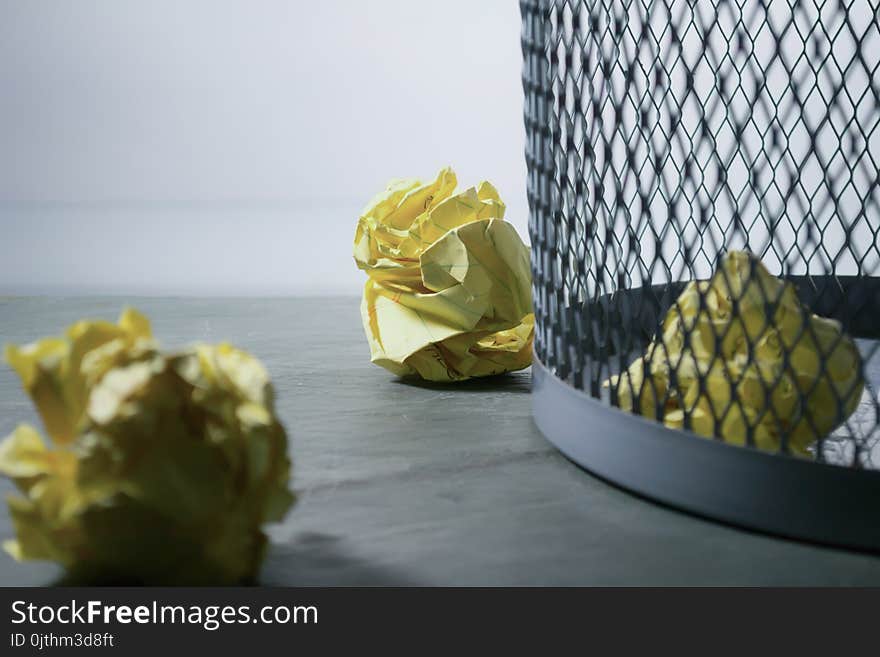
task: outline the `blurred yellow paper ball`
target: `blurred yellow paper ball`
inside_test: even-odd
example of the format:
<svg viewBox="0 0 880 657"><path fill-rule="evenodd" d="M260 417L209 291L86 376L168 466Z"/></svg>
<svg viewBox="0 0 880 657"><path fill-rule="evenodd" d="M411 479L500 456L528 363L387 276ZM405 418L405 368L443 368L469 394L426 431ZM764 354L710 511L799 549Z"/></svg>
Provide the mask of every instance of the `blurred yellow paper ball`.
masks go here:
<svg viewBox="0 0 880 657"><path fill-rule="evenodd" d="M251 580L257 573L267 543L261 525L282 519L294 500L288 486L290 468L285 431L274 413L273 391L267 372L257 359L227 344L201 345L176 353L162 353L153 338L148 320L134 310L125 310L117 324L87 320L71 326L64 337L45 339L24 347L8 346L5 356L35 404L48 436L48 445L35 428L23 424L0 444L0 472L13 480L23 495L8 498L17 537L3 546L14 558L50 560L61 563L76 580L160 584L230 584Z"/></svg>

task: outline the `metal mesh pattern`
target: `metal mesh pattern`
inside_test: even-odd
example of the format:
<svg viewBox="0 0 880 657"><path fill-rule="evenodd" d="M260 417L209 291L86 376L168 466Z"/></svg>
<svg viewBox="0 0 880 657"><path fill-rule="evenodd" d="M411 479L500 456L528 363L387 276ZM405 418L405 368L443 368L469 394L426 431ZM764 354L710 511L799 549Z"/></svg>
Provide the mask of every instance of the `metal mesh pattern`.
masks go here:
<svg viewBox="0 0 880 657"><path fill-rule="evenodd" d="M727 252L750 251L771 274L792 282L801 301L814 313L838 320L845 334L855 336L863 385L855 412L847 412L847 390L833 388L837 417L830 435L813 418L811 390L800 390L795 420L771 417L776 451L791 452L792 422L807 422L813 433L809 454L814 458L856 467L880 468L880 408L875 387L880 333L880 247L880 25L878 0L526 0L521 2L524 92L537 357L559 377L596 398L622 405L611 379L657 343L663 320L688 281L709 279ZM633 406L662 421L675 392L649 390L656 412L645 411L646 383L632 389ZM724 420L744 404L733 384L732 398L712 409L714 438L724 439ZM760 377L767 403L760 415L777 415L772 399L783 375ZM755 423L745 422L743 444L761 447ZM683 429L693 429L694 408L681 402ZM819 377L825 376L831 351L819 350ZM797 342L816 342L808 325L797 334ZM795 346L786 343L780 360L785 371ZM674 380L680 363L667 354L666 366ZM710 387L705 372L698 372L700 392ZM766 298L770 318L780 298ZM757 337L746 334L750 359ZM725 336L721 330L715 345L719 352Z"/></svg>

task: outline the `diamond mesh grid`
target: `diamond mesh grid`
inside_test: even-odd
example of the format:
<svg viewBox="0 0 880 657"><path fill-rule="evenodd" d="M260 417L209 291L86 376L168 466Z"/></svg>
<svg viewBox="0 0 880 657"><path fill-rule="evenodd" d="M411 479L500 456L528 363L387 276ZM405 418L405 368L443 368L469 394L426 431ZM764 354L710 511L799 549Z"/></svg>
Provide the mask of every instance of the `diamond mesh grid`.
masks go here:
<svg viewBox="0 0 880 657"><path fill-rule="evenodd" d="M613 378L657 346L666 313L676 315L677 299L688 281L708 280L730 251L747 250L774 275L790 281L800 299L813 313L839 321L845 335L855 336L863 390L831 386L834 430L823 431L816 400L844 337L820 348L813 386L797 385L796 408L781 412L774 396L786 382L796 348L821 343L808 321L782 344L779 367L757 379L765 402L743 422L742 443L767 449L760 432L773 434L772 450L792 454L795 434L810 429L810 457L854 467L880 468L880 412L875 385L880 379L880 283L880 163L880 0L822 1L767 0L522 0L523 77L537 356L556 375L598 399L635 410L669 424L668 408L681 409L680 428L694 430L697 406L650 382L626 379L623 393ZM709 433L721 441L732 416L747 416L740 375L723 371L731 389L723 403L711 399ZM754 334L746 330L744 352L750 365L759 341L769 332L782 298L758 285L767 309L767 324ZM686 359L667 352L661 339L658 358L674 382ZM709 369L696 367L696 388L704 397L712 384ZM712 338L719 361L730 322ZM694 333L679 310L684 341L689 345ZM709 300L701 287L698 308L706 311ZM849 413L848 396L855 395L858 408ZM758 278L753 260L748 276Z"/></svg>

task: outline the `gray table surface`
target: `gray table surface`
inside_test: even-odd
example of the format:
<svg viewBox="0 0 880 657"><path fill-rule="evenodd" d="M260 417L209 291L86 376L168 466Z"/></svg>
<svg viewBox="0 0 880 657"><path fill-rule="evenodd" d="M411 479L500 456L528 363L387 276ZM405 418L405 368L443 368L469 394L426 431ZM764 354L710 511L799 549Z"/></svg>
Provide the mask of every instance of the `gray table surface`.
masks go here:
<svg viewBox="0 0 880 657"><path fill-rule="evenodd" d="M535 428L530 417L528 372L457 385L411 385L370 364L356 298L242 299L167 299L135 299L135 305L151 316L156 334L167 347L180 346L198 340L229 340L262 358L276 383L279 411L290 433L298 504L282 524L269 527L272 544L260 580L270 585L733 585L880 584L880 558L792 542L739 530L679 513L633 496L587 474L560 456ZM81 317L116 318L124 300L113 298L0 298L0 342L25 342L59 330ZM37 419L14 374L4 365L0 367L0 435L6 435L19 422ZM39 585L52 582L59 573L53 565L17 562L0 554L0 585ZM0 512L0 538L12 534L5 504ZM10 482L0 481L0 494L13 490Z"/></svg>

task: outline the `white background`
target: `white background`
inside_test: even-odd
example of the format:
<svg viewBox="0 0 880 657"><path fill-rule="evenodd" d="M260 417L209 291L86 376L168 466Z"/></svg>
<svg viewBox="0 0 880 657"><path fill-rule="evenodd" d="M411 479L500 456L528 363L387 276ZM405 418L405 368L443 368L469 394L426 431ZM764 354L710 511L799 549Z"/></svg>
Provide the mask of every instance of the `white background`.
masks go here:
<svg viewBox="0 0 880 657"><path fill-rule="evenodd" d="M238 294L297 294L358 293L363 279L349 255L354 228L361 207L394 176L431 176L444 164L453 164L465 186L485 177L497 185L508 205L508 218L527 240L518 5L512 0L326 0L306 2L274 0L0 1L0 293Z"/></svg>

